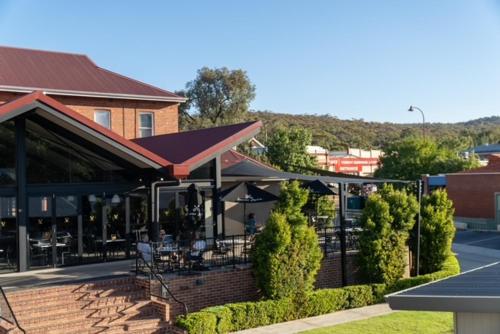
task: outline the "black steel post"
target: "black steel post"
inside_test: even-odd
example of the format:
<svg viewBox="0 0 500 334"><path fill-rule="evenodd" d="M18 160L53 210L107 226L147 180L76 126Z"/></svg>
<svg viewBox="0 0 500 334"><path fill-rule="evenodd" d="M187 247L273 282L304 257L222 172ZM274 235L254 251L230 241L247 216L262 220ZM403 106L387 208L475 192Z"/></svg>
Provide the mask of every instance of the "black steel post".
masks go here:
<svg viewBox="0 0 500 334"><path fill-rule="evenodd" d="M55 194L52 194L51 197L47 199L51 204L51 230L52 238L51 236L52 262L52 266L55 268L57 265L58 260L57 257L57 221L56 202L56 198Z"/></svg>
<svg viewBox="0 0 500 334"><path fill-rule="evenodd" d="M213 228L213 234L216 238L220 233L225 233L225 228L223 225L223 206L222 202L219 197L222 185L221 178L221 156L217 155L213 162L213 173L212 177L214 181L212 198L213 204L212 203L213 211L213 215L214 219L212 220L214 225Z"/></svg>
<svg viewBox="0 0 500 334"><path fill-rule="evenodd" d="M416 265L416 273L417 277L419 275L420 263L420 249L421 227L421 211L422 189L422 181L421 179L417 181L417 190L418 206L419 208L417 218L417 244Z"/></svg>
<svg viewBox="0 0 500 334"><path fill-rule="evenodd" d="M347 189L347 184L343 183L339 183L339 201L340 235L341 261L341 266L342 276L341 274L342 282L342 286L347 286L347 265L346 261L347 255L346 246L345 213L346 209Z"/></svg>
<svg viewBox="0 0 500 334"><path fill-rule="evenodd" d="M16 174L17 196L16 200L17 210L17 224L18 228L17 232L18 254L18 271L26 271L28 268L28 247L27 240L28 236L27 231L28 220L27 213L27 195L26 186L27 182L26 169L26 144L25 140L26 136L26 126L25 118L20 117L15 120L16 153Z"/></svg>

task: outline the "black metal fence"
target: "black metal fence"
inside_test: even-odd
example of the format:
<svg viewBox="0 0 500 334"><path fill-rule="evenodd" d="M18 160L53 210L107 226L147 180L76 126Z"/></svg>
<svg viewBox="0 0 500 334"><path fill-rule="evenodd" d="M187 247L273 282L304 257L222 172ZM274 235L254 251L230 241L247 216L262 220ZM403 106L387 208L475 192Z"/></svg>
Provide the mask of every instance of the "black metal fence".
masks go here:
<svg viewBox="0 0 500 334"><path fill-rule="evenodd" d="M148 272L148 267L141 261L146 261L159 272L164 273L186 273L204 271L213 268L247 264L251 262L250 253L255 241L255 236L241 235L234 235L223 238L206 238L193 241L161 242L138 243L138 249L142 256L138 257L136 268L138 272ZM341 232L340 227L328 227L316 230L320 245L325 255L329 255L341 251ZM347 251L358 249L358 239L361 228L349 226L345 230Z"/></svg>
<svg viewBox="0 0 500 334"><path fill-rule="evenodd" d="M340 227L336 227L317 229L316 231L320 245L325 255L327 255L341 251L341 231ZM358 250L358 242L359 234L362 230L358 227L348 227L345 229L346 241L346 251Z"/></svg>
<svg viewBox="0 0 500 334"><path fill-rule="evenodd" d="M195 271L203 271L215 267L233 266L250 263L250 252L254 244L255 236L237 235L224 238L206 238L193 241L182 241L166 243L162 242L138 243L138 249L142 256L141 260L151 262L154 268L160 272L167 273L172 272L187 273ZM147 270L139 261L137 270L142 271Z"/></svg>

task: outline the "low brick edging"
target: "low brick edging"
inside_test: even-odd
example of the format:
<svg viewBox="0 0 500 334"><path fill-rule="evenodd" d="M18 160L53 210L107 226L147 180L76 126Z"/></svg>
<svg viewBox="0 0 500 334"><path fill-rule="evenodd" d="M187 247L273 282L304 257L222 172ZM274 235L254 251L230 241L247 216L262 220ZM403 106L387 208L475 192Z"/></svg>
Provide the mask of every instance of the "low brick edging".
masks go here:
<svg viewBox="0 0 500 334"><path fill-rule="evenodd" d="M256 301L260 296L251 266L234 267L230 267L201 272L194 275L167 275L166 280L170 290L176 298L187 305L189 312L195 312L207 307L237 302ZM150 283L149 278L136 277L136 285L149 290L152 295L151 297L158 312L167 321L174 322L176 317L184 312L183 306L175 301L168 293L162 293L162 288L159 282L154 280ZM324 257L317 279L315 287L319 289L328 288L337 288L342 286L341 261L340 254L334 253ZM360 271L356 258L358 252L349 252L346 259L347 269L347 280L349 285L362 283ZM155 297L162 296L162 298Z"/></svg>

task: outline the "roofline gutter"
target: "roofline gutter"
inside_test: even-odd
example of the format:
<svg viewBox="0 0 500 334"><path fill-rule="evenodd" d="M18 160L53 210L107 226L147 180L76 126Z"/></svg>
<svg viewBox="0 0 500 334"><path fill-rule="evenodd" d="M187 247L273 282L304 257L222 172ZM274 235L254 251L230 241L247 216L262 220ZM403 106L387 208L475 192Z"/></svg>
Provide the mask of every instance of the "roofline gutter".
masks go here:
<svg viewBox="0 0 500 334"><path fill-rule="evenodd" d="M86 97L100 98L121 99L138 100L151 101L170 102L181 103L186 102L187 99L183 97L165 97L157 96L141 95L131 94L109 93L78 91L66 90L31 87L5 86L0 85L0 91L8 92L21 93L31 93L35 91L43 91L47 95L69 96Z"/></svg>

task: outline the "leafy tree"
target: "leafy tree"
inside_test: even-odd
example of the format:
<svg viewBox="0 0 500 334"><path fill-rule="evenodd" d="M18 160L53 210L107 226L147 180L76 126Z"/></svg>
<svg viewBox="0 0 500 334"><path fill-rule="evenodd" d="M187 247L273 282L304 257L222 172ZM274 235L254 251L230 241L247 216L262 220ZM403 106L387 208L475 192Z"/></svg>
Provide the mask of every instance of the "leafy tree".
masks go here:
<svg viewBox="0 0 500 334"><path fill-rule="evenodd" d="M381 167L375 173L375 177L389 178L405 180L415 180L420 178L422 174L433 174L457 172L463 170L473 168L478 166L478 162L476 158L464 159L458 155L458 153L445 146L440 146L433 140L414 137L390 144L384 148L385 154L380 160Z"/></svg>
<svg viewBox="0 0 500 334"><path fill-rule="evenodd" d="M425 274L441 270L446 258L450 255L451 251L452 241L454 236L455 230L453 219L454 210L452 201L448 197L446 191L442 190L437 190L428 195L423 197L422 202L421 215L421 254L420 256L421 272Z"/></svg>
<svg viewBox="0 0 500 334"><path fill-rule="evenodd" d="M405 255L407 251L407 244L409 237L409 233L415 221L415 216L418 211L418 203L414 196L409 194L404 190L396 190L390 185L386 185L377 193L371 195L366 203L361 220L363 230L360 235L359 243L360 247L359 259L362 270L365 276L370 282L390 284L401 278L405 269Z"/></svg>
<svg viewBox="0 0 500 334"><path fill-rule="evenodd" d="M257 236L252 255L257 284L265 297L275 299L279 299L287 297L299 298L312 290L320 264L322 255L317 236L313 228L308 226L306 217L302 214L301 209L307 200L308 191L300 187L298 181L283 183L281 194L282 198L273 211L262 233Z"/></svg>
<svg viewBox="0 0 500 334"><path fill-rule="evenodd" d="M272 132L267 142L267 150L266 154L270 163L285 171L292 172L303 172L305 167L315 167L316 165L315 159L306 152L306 147L311 144L312 138L311 132L307 130L298 127L288 128L279 128Z"/></svg>
<svg viewBox="0 0 500 334"><path fill-rule="evenodd" d="M186 88L185 95L188 99L187 106L181 110L185 121L201 126L207 121L212 125L221 125L234 123L243 119L247 112L251 101L255 98L255 87L250 81L245 71L241 70L230 70L224 67L212 69L204 67L198 71L196 78L186 84ZM187 112L194 108L194 115L192 116Z"/></svg>

